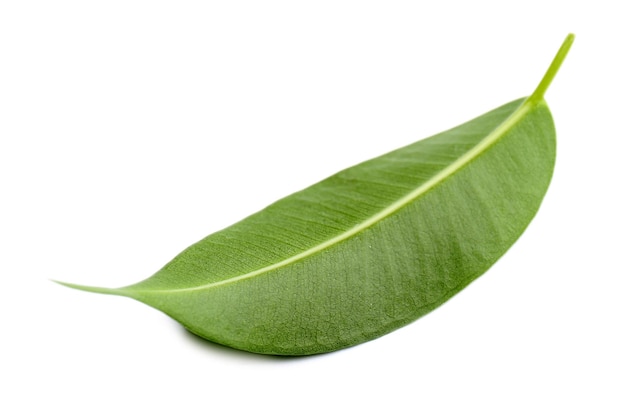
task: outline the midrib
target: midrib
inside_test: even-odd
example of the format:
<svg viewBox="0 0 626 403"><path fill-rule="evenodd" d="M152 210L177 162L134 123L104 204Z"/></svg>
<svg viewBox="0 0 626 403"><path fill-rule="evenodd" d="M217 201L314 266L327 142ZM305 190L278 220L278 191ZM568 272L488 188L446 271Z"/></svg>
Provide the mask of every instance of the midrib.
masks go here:
<svg viewBox="0 0 626 403"><path fill-rule="evenodd" d="M527 100L506 119L481 141L451 164L408 194L398 200L368 219L339 235L291 257L248 273L223 280L199 286L184 288L156 290L145 289L128 291L142 293L167 293L190 292L204 290L252 278L267 272L277 269L306 258L335 245L359 233L393 214L457 172L474 159L494 144L529 112L534 103Z"/></svg>

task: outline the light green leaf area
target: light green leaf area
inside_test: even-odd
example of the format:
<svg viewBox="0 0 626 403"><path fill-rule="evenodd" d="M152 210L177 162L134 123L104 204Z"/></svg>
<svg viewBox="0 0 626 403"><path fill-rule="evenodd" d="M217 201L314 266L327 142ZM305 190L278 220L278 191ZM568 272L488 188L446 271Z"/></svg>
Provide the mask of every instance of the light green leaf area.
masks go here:
<svg viewBox="0 0 626 403"><path fill-rule="evenodd" d="M548 188L555 163L555 128L543 95L574 40L570 34L535 92L529 98L513 101L457 127L347 169L301 191L280 200L261 211L190 246L150 278L125 288L111 289L64 284L78 289L131 297L163 311L197 335L236 348L265 354L302 355L328 352L371 340L413 321L445 302L492 266L520 236L535 215Z"/></svg>

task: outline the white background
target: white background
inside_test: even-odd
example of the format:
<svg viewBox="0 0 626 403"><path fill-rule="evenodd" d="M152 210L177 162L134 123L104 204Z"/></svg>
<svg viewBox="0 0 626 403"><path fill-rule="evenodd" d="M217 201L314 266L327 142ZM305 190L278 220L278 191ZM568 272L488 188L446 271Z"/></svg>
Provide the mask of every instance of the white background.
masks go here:
<svg viewBox="0 0 626 403"><path fill-rule="evenodd" d="M399 1L10 1L0 2L0 362L0 402L328 401L513 402L626 402L624 182L626 33L620 1L429 2ZM490 271L439 309L412 324L379 339L335 353L299 359L276 358L243 353L202 341L156 310L129 299L85 293L61 287L48 279L104 286L123 286L150 276L185 247L280 198L348 166L448 128L532 92L568 32L577 33L576 43L546 96L556 121L559 145L555 177L539 213L522 238Z"/></svg>

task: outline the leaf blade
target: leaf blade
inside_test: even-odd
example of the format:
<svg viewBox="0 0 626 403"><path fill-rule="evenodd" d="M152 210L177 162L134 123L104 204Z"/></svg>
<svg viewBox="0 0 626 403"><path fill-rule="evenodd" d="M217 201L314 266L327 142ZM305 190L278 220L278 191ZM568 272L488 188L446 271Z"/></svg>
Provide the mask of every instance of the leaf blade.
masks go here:
<svg viewBox="0 0 626 403"><path fill-rule="evenodd" d="M493 211L494 206L474 206L460 215L449 208L458 204L443 201L463 194L456 186L454 191L428 193L429 197L437 196L430 203L429 214L410 214L408 220L395 217L391 220L380 221L380 225L390 222L410 223L392 225L393 229L370 230L355 237L353 241L335 245L335 251L310 256L293 264L283 271L264 272L252 281L231 282L204 294L201 289L189 290L186 296L189 300L182 312L165 305L159 307L181 322L192 331L210 339L242 349L273 354L309 354L348 346L378 336L414 320L442 303L480 275L501 256L503 247L508 248L528 224L537 208L527 209L527 215L518 219L516 229L490 222L470 232L465 228L465 236L474 240L472 249L459 240L450 240L450 236L434 237L431 233L450 234L450 229L485 210ZM399 246L398 239L414 239L416 235L394 236L382 243L376 243L382 234L398 233L407 228L425 228L425 242L419 243L419 250L409 250L407 245ZM313 337L324 322L327 330L321 333L337 335L332 341L316 344ZM508 220L518 206L501 203L498 207L504 221ZM530 202L538 205L551 175L544 175L544 186ZM492 190L499 188L513 191L505 186L510 180L503 178L488 188ZM162 304L163 294L156 303L147 294L143 296L150 305ZM395 250L395 255L390 259L387 254L376 254L377 250ZM290 345L291 339L283 339L283 335L292 335L298 342ZM216 311L209 315L207 306L216 307ZM352 295L358 287L362 287L360 296ZM315 275L306 275L311 267L315 267ZM455 177L457 182L468 183L463 177ZM483 231L484 228L498 228L497 232ZM533 167L537 161L533 160L524 165ZM320 279L334 279L320 285ZM522 195L532 189L520 188ZM369 262L365 268L359 266L360 262ZM206 328L195 327L205 321ZM409 251L400 257L398 250ZM407 273L397 268L412 268ZM339 266L341 278L335 279ZM329 324L326 318L335 318ZM269 339L266 345L259 341ZM411 259L418 259L412 266Z"/></svg>

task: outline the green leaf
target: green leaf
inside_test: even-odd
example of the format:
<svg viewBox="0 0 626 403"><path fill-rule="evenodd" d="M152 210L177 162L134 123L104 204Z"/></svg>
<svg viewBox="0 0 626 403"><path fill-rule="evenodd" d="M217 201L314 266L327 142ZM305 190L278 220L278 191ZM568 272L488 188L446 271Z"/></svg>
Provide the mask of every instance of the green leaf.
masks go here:
<svg viewBox="0 0 626 403"><path fill-rule="evenodd" d="M352 167L277 202L255 214L190 246L151 277L134 285L114 289L62 284L83 290L130 297L161 310L201 337L236 348L266 354L301 355L327 352L368 341L411 322L439 306L487 270L514 243L534 217L547 190L555 162L555 132L551 115L543 96L575 38L569 34L540 84L530 97L513 101L452 129Z"/></svg>

